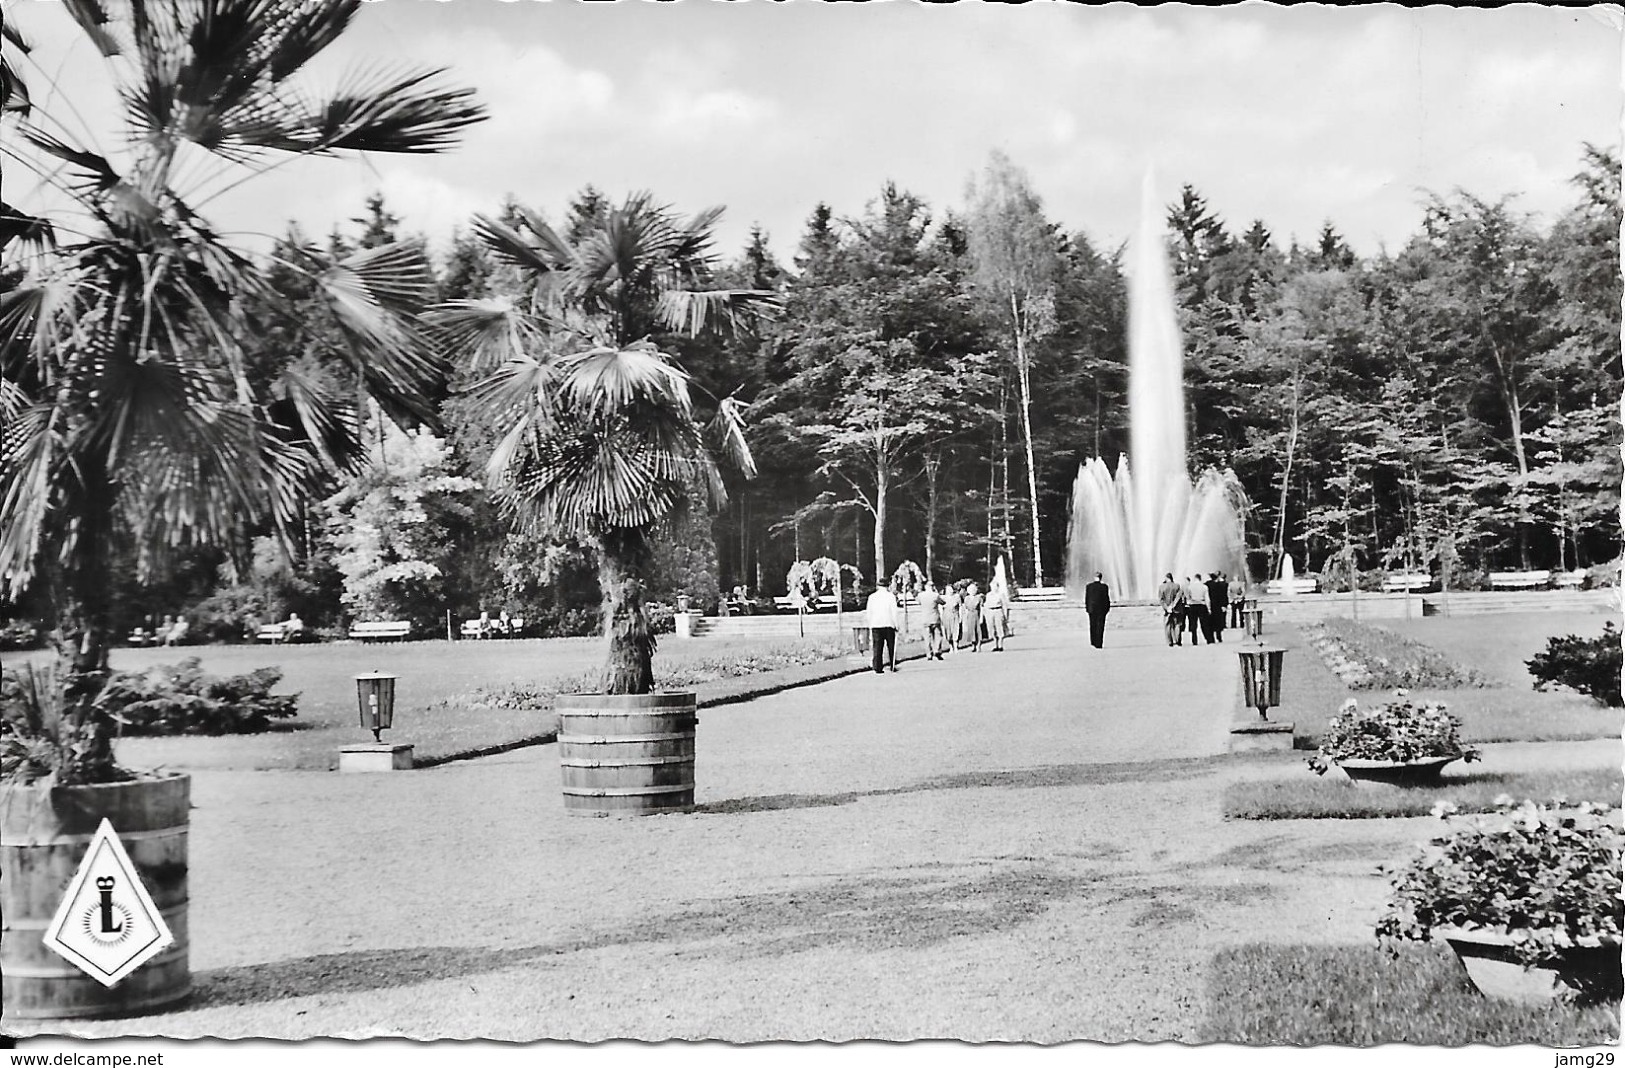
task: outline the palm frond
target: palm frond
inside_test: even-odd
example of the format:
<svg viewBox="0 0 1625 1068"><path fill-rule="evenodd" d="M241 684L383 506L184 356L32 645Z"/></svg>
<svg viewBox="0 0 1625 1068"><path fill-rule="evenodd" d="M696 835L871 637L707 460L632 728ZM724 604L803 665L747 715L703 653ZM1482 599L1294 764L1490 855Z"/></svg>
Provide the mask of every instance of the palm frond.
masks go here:
<svg viewBox="0 0 1625 1068"><path fill-rule="evenodd" d="M637 405L647 409L646 414L658 419L693 420L688 375L670 362L664 354L647 342L638 342L624 347L603 346L557 357L562 391L572 406L589 418L598 418L623 412Z"/></svg>
<svg viewBox="0 0 1625 1068"><path fill-rule="evenodd" d="M54 424L55 411L50 404L30 403L19 393L13 392L7 403L15 409L6 412L6 424L0 436L0 581L8 599L17 600L29 585L48 516L53 508L52 478L58 466L60 439Z"/></svg>
<svg viewBox="0 0 1625 1068"><path fill-rule="evenodd" d="M537 339L537 331L529 316L520 314L510 301L503 299L449 301L435 306L422 313L421 318L434 329L449 357L471 370L479 371L524 354L529 344Z"/></svg>
<svg viewBox="0 0 1625 1068"><path fill-rule="evenodd" d="M8 54L5 45L24 55L31 54L32 45L10 21L0 21L0 59L0 111L11 112L27 117L32 108L27 82L18 70L13 56Z"/></svg>
<svg viewBox="0 0 1625 1068"><path fill-rule="evenodd" d="M524 269L540 272L551 272L559 269L570 261L569 247L563 244L564 256L559 254L560 249L549 243L548 238L562 241L540 219L528 223L534 233L538 225L545 234L538 232L543 244L534 244L505 224L483 215L476 215L472 223L474 232L499 260Z"/></svg>
<svg viewBox="0 0 1625 1068"><path fill-rule="evenodd" d="M35 127L25 126L21 131L24 138L46 153L78 168L73 188L82 195L111 190L120 183L121 179L108 160L101 155L71 146L50 134Z"/></svg>
<svg viewBox="0 0 1625 1068"><path fill-rule="evenodd" d="M444 73L443 69L377 79L373 84L358 84L317 106L311 115L312 149L402 153L438 153L454 147L461 130L486 118L486 109L475 101L472 88L433 88L429 82Z"/></svg>
<svg viewBox="0 0 1625 1068"><path fill-rule="evenodd" d="M108 57L120 55L122 50L121 45L110 28L111 21L105 4L98 0L63 0L63 6L103 56Z"/></svg>
<svg viewBox="0 0 1625 1068"><path fill-rule="evenodd" d="M743 415L746 405L731 396L721 399L716 414L707 426L707 434L713 448L748 479L755 477L756 468L752 454L745 437L745 426Z"/></svg>
<svg viewBox="0 0 1625 1068"><path fill-rule="evenodd" d="M348 342L351 360L379 404L398 422L439 427L437 401L444 392L447 374L445 364L414 319L427 293L430 276L422 251L412 246L400 244L357 252L315 275L317 294L323 297Z"/></svg>
<svg viewBox="0 0 1625 1068"><path fill-rule="evenodd" d="M26 247L32 247L38 252L43 252L55 246L55 231L48 219L27 214L7 203L0 201L0 251L4 250L11 242L16 241Z"/></svg>
<svg viewBox="0 0 1625 1068"><path fill-rule="evenodd" d="M780 296L770 291L737 289L696 291L665 288L659 295L658 312L661 322L672 330L695 336L707 327L724 324L734 328L744 314L767 315L777 312L781 306Z"/></svg>
<svg viewBox="0 0 1625 1068"><path fill-rule="evenodd" d="M361 440L359 420L354 406L349 399L317 377L306 373L298 365L284 369L273 388L282 395L268 410L275 432L291 444L297 443L308 449L320 469L333 474L358 471L364 461L365 447Z"/></svg>

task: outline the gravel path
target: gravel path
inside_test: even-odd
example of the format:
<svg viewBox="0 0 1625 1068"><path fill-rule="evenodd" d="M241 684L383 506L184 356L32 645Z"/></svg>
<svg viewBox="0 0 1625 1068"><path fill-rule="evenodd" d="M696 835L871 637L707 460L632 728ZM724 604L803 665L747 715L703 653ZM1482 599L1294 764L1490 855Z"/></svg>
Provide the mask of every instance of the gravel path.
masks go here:
<svg viewBox="0 0 1625 1068"><path fill-rule="evenodd" d="M1019 634L1005 650L908 663L895 675L862 674L700 714L697 814L629 820L570 819L563 812L553 745L401 775L196 772L194 780L191 925L195 996L184 1012L77 1026L78 1034L303 1038L322 1035L571 1040L713 1038L732 1041L954 1038L975 1041L1197 1041L1207 963L1217 948L1246 941L1366 942L1387 888L1375 869L1433 831L1434 820L1225 822L1218 813L1223 784L1250 767L1247 758L1223 756L1236 699L1234 648L1166 649L1157 631L1117 631L1099 652L1074 631Z"/></svg>

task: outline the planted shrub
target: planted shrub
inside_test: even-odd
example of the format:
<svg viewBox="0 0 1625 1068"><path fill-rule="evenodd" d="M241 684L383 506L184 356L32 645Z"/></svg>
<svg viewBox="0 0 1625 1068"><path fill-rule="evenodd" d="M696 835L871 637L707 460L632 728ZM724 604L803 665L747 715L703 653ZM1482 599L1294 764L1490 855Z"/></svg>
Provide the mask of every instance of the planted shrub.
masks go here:
<svg viewBox="0 0 1625 1068"><path fill-rule="evenodd" d="M1471 761L1479 759L1479 750L1464 746L1460 738L1461 720L1449 712L1443 702L1411 703L1404 690L1395 692L1395 699L1362 712L1353 698L1344 703L1341 713L1332 720L1316 755L1307 761L1316 774L1323 774L1337 761L1354 759L1402 762L1448 757Z"/></svg>
<svg viewBox="0 0 1625 1068"><path fill-rule="evenodd" d="M273 695L268 692L282 680L282 670L271 666L236 676L220 677L203 674L198 657L191 657L172 665L155 665L143 671L113 673L99 701L106 711L121 723L123 733L133 735L220 734L256 733L268 730L273 720L288 719L296 714L297 695Z"/></svg>
<svg viewBox="0 0 1625 1068"><path fill-rule="evenodd" d="M1588 695L1608 707L1625 707L1621 689L1621 670L1625 664L1618 630L1611 621L1606 621L1602 636L1589 640L1575 635L1548 638L1547 649L1525 662L1536 681L1533 688L1543 691L1554 685L1560 685Z"/></svg>

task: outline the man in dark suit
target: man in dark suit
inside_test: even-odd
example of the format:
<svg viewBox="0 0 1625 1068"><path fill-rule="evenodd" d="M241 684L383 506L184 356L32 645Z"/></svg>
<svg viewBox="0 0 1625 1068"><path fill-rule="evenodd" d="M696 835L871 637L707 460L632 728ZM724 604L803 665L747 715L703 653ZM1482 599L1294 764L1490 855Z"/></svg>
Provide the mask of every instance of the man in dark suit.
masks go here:
<svg viewBox="0 0 1625 1068"><path fill-rule="evenodd" d="M1096 572L1094 580L1085 587L1085 608L1088 615L1091 645L1096 648L1102 648L1103 636L1106 616L1110 608L1109 589L1102 579L1102 573Z"/></svg>
<svg viewBox="0 0 1625 1068"><path fill-rule="evenodd" d="M1205 584L1209 594L1209 614L1208 621L1211 632L1210 639L1222 642L1228 613L1229 601L1229 582L1220 574L1213 571Z"/></svg>

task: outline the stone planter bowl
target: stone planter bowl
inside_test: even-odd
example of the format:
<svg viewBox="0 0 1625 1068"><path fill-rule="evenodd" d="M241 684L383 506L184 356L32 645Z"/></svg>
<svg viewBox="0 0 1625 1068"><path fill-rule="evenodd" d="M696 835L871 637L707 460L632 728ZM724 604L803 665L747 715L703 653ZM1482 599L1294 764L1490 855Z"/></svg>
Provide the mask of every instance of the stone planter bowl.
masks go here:
<svg viewBox="0 0 1625 1068"><path fill-rule="evenodd" d="M1579 995L1588 999L1620 998L1622 986L1621 947L1617 940L1605 940L1600 946L1572 946L1548 965L1525 967L1512 956L1513 939L1502 930L1438 927L1431 934L1446 941L1458 957L1476 988L1484 995L1528 1005L1545 1005L1559 998Z"/></svg>
<svg viewBox="0 0 1625 1068"><path fill-rule="evenodd" d="M1373 782L1410 788L1439 786L1443 767L1460 758L1454 755L1413 761L1392 761L1350 758L1335 760L1336 764L1355 782Z"/></svg>

